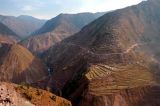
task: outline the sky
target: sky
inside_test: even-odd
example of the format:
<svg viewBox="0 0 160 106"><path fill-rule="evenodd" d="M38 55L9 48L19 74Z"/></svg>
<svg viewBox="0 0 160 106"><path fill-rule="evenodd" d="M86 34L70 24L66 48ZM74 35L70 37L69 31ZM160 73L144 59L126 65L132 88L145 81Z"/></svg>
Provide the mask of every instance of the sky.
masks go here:
<svg viewBox="0 0 160 106"><path fill-rule="evenodd" d="M118 9L121 8L127 7L128 6L137 4L143 0L0 0L0 14L3 15L15 16L24 15L29 15L37 18L44 19L48 19L52 18L61 13L73 13L90 12L94 12L92 13L99 12L105 12Z"/></svg>

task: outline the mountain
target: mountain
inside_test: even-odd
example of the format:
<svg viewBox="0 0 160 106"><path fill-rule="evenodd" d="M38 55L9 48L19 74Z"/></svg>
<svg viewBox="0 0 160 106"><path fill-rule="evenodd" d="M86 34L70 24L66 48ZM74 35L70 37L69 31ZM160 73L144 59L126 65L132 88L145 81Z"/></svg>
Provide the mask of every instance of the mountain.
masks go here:
<svg viewBox="0 0 160 106"><path fill-rule="evenodd" d="M56 43L67 37L72 35L79 31L80 31L81 28L97 18L103 15L105 13L94 13L96 14L90 13L80 13L78 14L61 14L54 18L46 22L45 25L34 33L33 32L33 36L29 37L30 38L24 40L21 44L27 48L34 53L39 54L43 52L52 46Z"/></svg>
<svg viewBox="0 0 160 106"><path fill-rule="evenodd" d="M14 32L4 25L5 24L0 23L0 43L13 43L17 42L19 38Z"/></svg>
<svg viewBox="0 0 160 106"><path fill-rule="evenodd" d="M160 38L160 28L158 23L160 22L160 15L159 11L160 7L160 0L148 0L141 3L137 5L129 7L112 12L108 13L86 26L78 33L66 39L52 47L43 54L42 58L46 63L53 73L48 83L48 86L53 92L62 94L65 97L71 100L74 106L149 106L160 105L159 97L160 99L160 71L159 73L160 65L159 60L155 57L159 57L157 56Z"/></svg>
<svg viewBox="0 0 160 106"><path fill-rule="evenodd" d="M35 88L28 86L22 85L18 85L10 83L0 82L0 94L1 92L0 105L3 106L71 106L71 103L67 100L57 96L47 91Z"/></svg>
<svg viewBox="0 0 160 106"><path fill-rule="evenodd" d="M0 51L0 81L11 82L19 84L26 83L27 83L29 84L34 83L48 76L47 68L43 62L41 60L34 56L28 50L21 46L17 44L9 45L11 44L1 44Z"/></svg>
<svg viewBox="0 0 160 106"><path fill-rule="evenodd" d="M29 16L22 15L22 16L15 17L11 16L6 16L0 15L0 22L7 26L7 27L16 33L20 38L24 38L30 36L31 34L32 33L41 27L46 21L44 20L37 19L33 17Z"/></svg>
<svg viewBox="0 0 160 106"><path fill-rule="evenodd" d="M46 23L44 26L34 33L34 35L37 35L45 33L54 31L55 30L57 29L56 28L62 27L64 30L60 30L60 29L58 30L56 31L61 31L59 33L62 31L67 32L65 31L68 30L66 31L71 31L63 28L66 28L65 27L66 23L67 24L72 27L70 28L72 29L73 27L73 31L74 30L77 32L84 26L86 25L95 19L103 15L105 13L94 13L96 14L90 13L79 13L77 14L61 14L56 17L52 19L47 22ZM64 24L64 27L63 27Z"/></svg>

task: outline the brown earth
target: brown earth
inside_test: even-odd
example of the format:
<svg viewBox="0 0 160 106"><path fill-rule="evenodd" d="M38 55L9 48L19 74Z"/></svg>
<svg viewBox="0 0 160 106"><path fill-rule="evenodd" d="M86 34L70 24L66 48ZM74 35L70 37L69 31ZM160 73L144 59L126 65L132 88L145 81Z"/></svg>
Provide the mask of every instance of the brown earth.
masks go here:
<svg viewBox="0 0 160 106"><path fill-rule="evenodd" d="M30 86L12 84L10 83L1 82L0 85L0 106L31 106L71 106L71 103L67 100L57 96L47 91L35 88L30 87Z"/></svg>
<svg viewBox="0 0 160 106"><path fill-rule="evenodd" d="M32 83L44 78L44 77L48 76L47 68L40 59L34 56L25 48L17 44L10 45L6 44L2 44L2 47L0 49L0 76L1 74L0 80L3 81L7 81L17 83Z"/></svg>
<svg viewBox="0 0 160 106"><path fill-rule="evenodd" d="M160 15L158 10L160 9L160 0L147 0L149 1L144 1L140 4L122 9L106 14L85 27L78 33L66 39L54 46L44 53L42 57L46 63L49 67L54 69L53 74L48 83L48 87L52 88L52 91L58 94L61 94L65 97L71 100L75 106L132 106L159 106L160 104L158 100L160 97L160 92L159 83L160 79L159 64L159 60L154 57L158 57L158 49L153 48L153 46L159 48L159 40L160 28L158 24L160 21Z"/></svg>
<svg viewBox="0 0 160 106"><path fill-rule="evenodd" d="M54 18L46 22L46 24L41 28L34 33L32 34L34 35L22 41L21 44L25 47L29 49L32 53L39 54L43 53L46 50L52 46L56 43L59 42L65 38L66 38L78 32L83 27L95 19L99 17L105 13L94 13L96 14L90 13L81 13L77 14L61 14Z"/></svg>
<svg viewBox="0 0 160 106"><path fill-rule="evenodd" d="M16 17L12 16L6 16L0 15L0 22L2 23L10 29L16 33L16 36L17 34L19 38L23 39L29 36L35 31L42 27L46 21L45 20L41 20L30 16L26 16L24 15Z"/></svg>

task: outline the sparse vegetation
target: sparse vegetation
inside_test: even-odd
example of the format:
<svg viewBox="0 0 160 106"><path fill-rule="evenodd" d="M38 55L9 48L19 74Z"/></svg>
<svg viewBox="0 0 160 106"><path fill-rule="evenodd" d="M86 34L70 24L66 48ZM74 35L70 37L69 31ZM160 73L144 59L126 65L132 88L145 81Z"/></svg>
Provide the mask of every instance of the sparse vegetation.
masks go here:
<svg viewBox="0 0 160 106"><path fill-rule="evenodd" d="M67 105L67 103L70 104L70 102L60 97L58 97L55 95L54 95L47 91L40 89L31 87L31 85L29 88L25 86L19 85L21 86L16 86L15 88L17 92L20 92L18 93L23 94L21 95L32 103L36 105L37 106L49 106L47 105L52 106L69 106L71 105ZM64 105L63 100L65 103L65 105Z"/></svg>
<svg viewBox="0 0 160 106"><path fill-rule="evenodd" d="M70 106L72 105L64 101L57 106Z"/></svg>

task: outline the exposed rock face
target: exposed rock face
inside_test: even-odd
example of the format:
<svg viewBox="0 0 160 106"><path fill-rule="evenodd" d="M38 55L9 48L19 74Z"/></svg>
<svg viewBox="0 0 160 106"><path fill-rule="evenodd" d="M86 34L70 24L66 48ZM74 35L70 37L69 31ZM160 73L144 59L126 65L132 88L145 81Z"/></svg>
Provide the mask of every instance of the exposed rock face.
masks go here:
<svg viewBox="0 0 160 106"><path fill-rule="evenodd" d="M14 88L14 86L8 83L3 83L5 82L2 83L1 81L0 86L0 95L1 93L0 98L0 106L36 106L34 105L24 98L19 94L18 94Z"/></svg>
<svg viewBox="0 0 160 106"><path fill-rule="evenodd" d="M45 22L45 20L40 20L30 16L21 16L17 17L9 16L4 16L0 15L0 22L2 23L15 32L20 38L24 38L29 36L32 33L40 28Z"/></svg>
<svg viewBox="0 0 160 106"><path fill-rule="evenodd" d="M79 31L80 31L81 28L89 23L95 19L99 17L105 13L94 13L96 14L88 13L80 13L78 14L61 14L54 18L46 22L46 24L44 26L34 33L32 34L35 35L30 37L26 40L22 41L22 45L24 46L34 53L38 54L43 52L52 46L56 43L62 40L67 37L72 35Z"/></svg>
<svg viewBox="0 0 160 106"><path fill-rule="evenodd" d="M10 45L6 44L2 45L1 44L0 53L0 80L3 81L7 81L17 83L32 83L42 79L48 75L47 69L45 65L41 62L41 60L32 55L28 50L21 46L17 44Z"/></svg>
<svg viewBox="0 0 160 106"><path fill-rule="evenodd" d="M53 94L47 91L30 87L31 86L25 86L12 84L1 82L0 85L0 94L1 92L0 99L0 106L71 106L71 103L65 99L64 99Z"/></svg>
<svg viewBox="0 0 160 106"><path fill-rule="evenodd" d="M160 81L159 62L154 57L159 56L156 54L158 49L152 48L154 41L154 46L159 47L159 40L160 28L158 24L160 21L160 15L158 11L160 8L160 0L148 0L137 5L123 9L118 10L107 14L101 17L85 27L78 33L68 38L56 45L51 48L43 54L43 58L48 65L50 67L54 69L53 75L49 81L48 86L55 92L62 92L63 96L71 99L75 106L79 105L80 106L149 106L160 105L160 102L156 99L160 97L160 92L159 81Z"/></svg>

